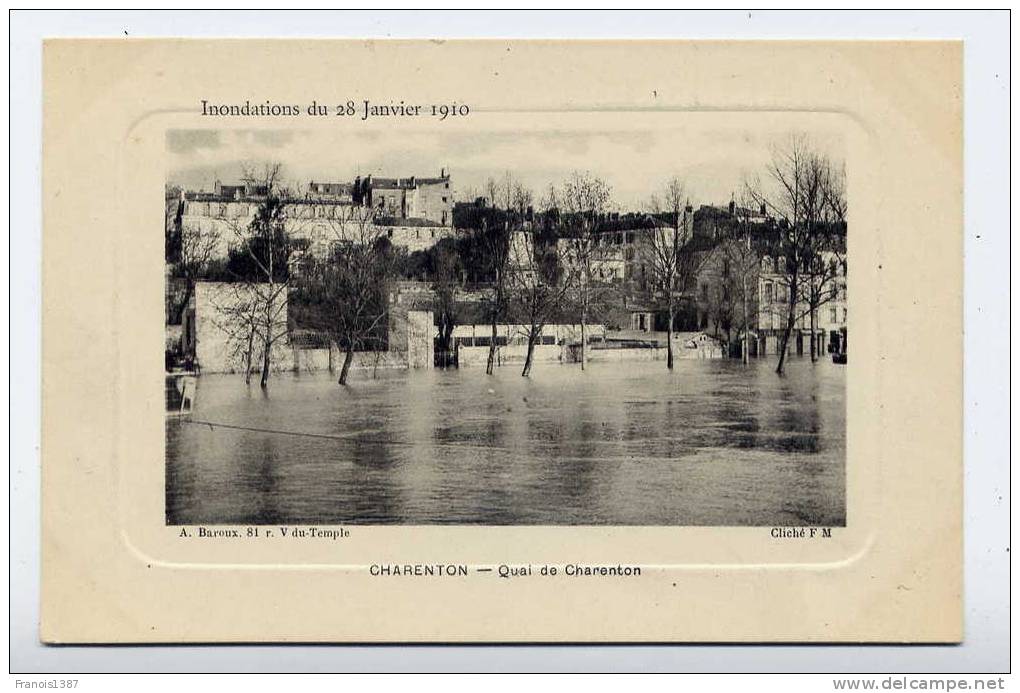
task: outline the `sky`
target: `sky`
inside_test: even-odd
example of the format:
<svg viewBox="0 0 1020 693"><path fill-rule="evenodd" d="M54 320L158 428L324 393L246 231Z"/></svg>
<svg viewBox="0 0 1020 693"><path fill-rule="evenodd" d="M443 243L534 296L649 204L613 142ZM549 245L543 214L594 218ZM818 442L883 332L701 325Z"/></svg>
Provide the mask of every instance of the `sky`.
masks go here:
<svg viewBox="0 0 1020 693"><path fill-rule="evenodd" d="M216 178L225 183L236 182L245 163L281 162L284 182L304 191L309 181L350 182L358 174L388 177L434 177L445 167L451 174L455 200L468 200L483 194L488 177L502 179L507 172L533 191L536 201L542 199L550 184L559 186L576 170L604 178L611 185L613 209L623 212L649 209L649 199L673 176L681 177L693 205L727 203L734 194L739 199L745 178L764 175L771 147L789 137L793 131L782 126L750 127L719 126L704 118L695 127L690 124L623 127L534 127L483 131L462 129L411 131L398 128L357 131L323 130L172 130L167 133L168 181L190 190L212 190ZM841 160L845 144L843 136L829 128L806 133L820 149Z"/></svg>

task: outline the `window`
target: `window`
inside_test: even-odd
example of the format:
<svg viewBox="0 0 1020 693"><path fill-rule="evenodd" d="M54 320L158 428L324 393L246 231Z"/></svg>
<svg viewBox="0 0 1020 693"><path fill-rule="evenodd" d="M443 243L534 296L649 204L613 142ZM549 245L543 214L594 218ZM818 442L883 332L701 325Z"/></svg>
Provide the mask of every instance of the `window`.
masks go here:
<svg viewBox="0 0 1020 693"><path fill-rule="evenodd" d="M447 197L445 196L442 197L442 202L445 203L447 202Z"/></svg>
<svg viewBox="0 0 1020 693"><path fill-rule="evenodd" d="M393 237L393 229L391 228L392 229L388 229L387 234L388 237L391 238Z"/></svg>
<svg viewBox="0 0 1020 693"><path fill-rule="evenodd" d="M836 323L837 319L837 307L831 307L829 311L830 323Z"/></svg>
<svg viewBox="0 0 1020 693"><path fill-rule="evenodd" d="M842 323L846 324L847 320L847 309L844 307L842 310Z"/></svg>
<svg viewBox="0 0 1020 693"><path fill-rule="evenodd" d="M730 261L727 257L723 260L722 273L724 277L729 277L730 273Z"/></svg>
<svg viewBox="0 0 1020 693"><path fill-rule="evenodd" d="M765 302L769 303L773 301L773 286L772 282L765 281L764 287Z"/></svg>

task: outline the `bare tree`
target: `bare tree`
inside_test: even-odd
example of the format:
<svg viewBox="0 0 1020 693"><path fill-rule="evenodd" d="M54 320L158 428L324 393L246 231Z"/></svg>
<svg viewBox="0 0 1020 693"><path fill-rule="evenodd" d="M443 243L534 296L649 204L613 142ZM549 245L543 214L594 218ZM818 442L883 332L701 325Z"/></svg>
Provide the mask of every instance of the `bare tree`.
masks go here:
<svg viewBox="0 0 1020 693"><path fill-rule="evenodd" d="M180 191L176 187L172 198L168 189L166 215L167 260L170 264L172 277L183 280L184 291L178 295L172 307L173 313L169 316L171 324L179 324L193 294L195 282L202 277L212 261L217 257L221 247L221 233L215 226L205 229L186 221L184 214L186 204Z"/></svg>
<svg viewBox="0 0 1020 693"><path fill-rule="evenodd" d="M232 253L228 268L245 287L246 301L252 301L257 318L253 333L253 339L261 350L261 370L260 387L267 387L273 364L274 347L287 339L286 313L290 281L290 261L294 246L286 227L287 209L286 201L277 185L281 168L279 163L269 163L259 167L249 166L245 168L242 178L260 199L254 215L246 225L235 219L224 219L224 223L232 230L237 246Z"/></svg>
<svg viewBox="0 0 1020 693"><path fill-rule="evenodd" d="M303 319L309 326L328 336L331 345L345 354L338 381L340 385L346 385L355 350L380 350L385 344L384 328L389 314L388 286L394 271L394 259L389 240L375 224L373 209L353 206L338 209L339 214L329 221L333 238L325 255L319 258L310 252L300 263L300 279L296 298L301 302Z"/></svg>
<svg viewBox="0 0 1020 693"><path fill-rule="evenodd" d="M575 171L564 185L562 193L558 195L553 188L549 198L555 202L558 198L563 204L563 220L565 228L561 232L561 239L564 244L564 259L576 278L576 290L581 332L580 362L582 371L586 368L587 352L587 323L590 310L598 301L600 285L606 283L602 271L602 262L605 258L604 248L599 246L598 229L601 221L609 206L611 189L607 182L586 172L582 173Z"/></svg>
<svg viewBox="0 0 1020 693"><path fill-rule="evenodd" d="M181 318L189 303L194 290L195 282L203 277L212 260L216 258L221 249L220 232L214 228L204 229L184 223L181 228L181 249L180 262L175 265L174 273L185 280L185 290L178 306L176 322L180 322Z"/></svg>
<svg viewBox="0 0 1020 693"><path fill-rule="evenodd" d="M703 293L698 299L698 303L708 323L710 323L715 337L728 344L731 340L737 309L729 259L726 255L726 241L722 241L716 248L711 261L705 263L699 277Z"/></svg>
<svg viewBox="0 0 1020 693"><path fill-rule="evenodd" d="M439 348L444 359L443 366L447 365L445 360L452 350L452 335L458 321L456 296L460 266L460 257L453 248L443 244L437 244L433 249L433 260L431 288L435 297L436 318L439 336Z"/></svg>
<svg viewBox="0 0 1020 693"><path fill-rule="evenodd" d="M264 324L261 318L260 302L249 283L238 282L228 284L229 292L212 296L211 303L215 310L211 322L227 335L226 345L228 362L238 363L246 384L250 384L254 365L255 347L265 342L261 334ZM276 314L278 330L286 330L286 322L278 305Z"/></svg>
<svg viewBox="0 0 1020 693"><path fill-rule="evenodd" d="M485 187L485 191L488 203L492 207L498 207L501 196L500 189L500 184L491 176L486 180Z"/></svg>
<svg viewBox="0 0 1020 693"><path fill-rule="evenodd" d="M656 214L652 227L643 236L641 250L650 277L649 282L652 295L665 309L667 314L667 369L674 369L673 328L675 317L684 293L692 287L700 267L706 258L692 252L691 243L693 237L689 206L684 183L675 175L666 184L661 195L654 197L651 204Z"/></svg>
<svg viewBox="0 0 1020 693"><path fill-rule="evenodd" d="M522 376L529 377L533 363L534 348L541 338L545 327L561 311L572 289L574 282L570 272L560 263L556 253L531 244L530 251L517 258L511 269L510 278L514 314L519 316L527 327L527 351Z"/></svg>
<svg viewBox="0 0 1020 693"><path fill-rule="evenodd" d="M812 287L819 283L815 273L828 264L820 261L820 251L829 241L830 225L825 222L832 208L828 199L833 166L826 156L816 150L806 136L799 134L790 137L787 141L773 147L771 160L767 167L767 175L771 185L767 187L757 180L747 184L747 194L758 204L763 205L777 219L780 234L778 252L783 261L779 281L785 286L787 300L786 313L779 349L780 353L776 373L783 374L790 337L799 318L809 313L812 324L812 342L814 342L815 299L811 298L816 292L819 300L829 292L817 292ZM809 304L806 311L801 307L805 298Z"/></svg>
<svg viewBox="0 0 1020 693"><path fill-rule="evenodd" d="M486 190L490 203L495 210L503 205L501 219L497 216L482 217L481 242L491 283L485 297L491 332L486 373L492 376L496 364L498 325L505 316L509 301L509 287L511 270L512 240L515 220L514 209L521 209L516 219L523 219L524 212L530 204L531 194L522 185L515 183L508 171L502 184L490 177L486 183Z"/></svg>
<svg viewBox="0 0 1020 693"><path fill-rule="evenodd" d="M737 211L738 232L735 238L725 244L723 251L724 257L728 263L731 277L731 284L739 310L739 334L741 341L741 360L746 364L749 360L749 337L752 327L756 322L752 317L758 315L758 299L760 259L752 241L751 218L751 206L754 202L745 197Z"/></svg>

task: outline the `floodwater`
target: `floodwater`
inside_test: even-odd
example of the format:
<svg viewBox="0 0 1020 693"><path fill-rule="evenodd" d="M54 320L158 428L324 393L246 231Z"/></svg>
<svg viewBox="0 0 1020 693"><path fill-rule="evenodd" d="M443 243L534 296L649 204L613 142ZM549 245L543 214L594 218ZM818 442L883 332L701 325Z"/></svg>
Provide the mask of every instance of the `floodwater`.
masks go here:
<svg viewBox="0 0 1020 693"><path fill-rule="evenodd" d="M490 377L482 369L356 372L344 388L329 374L275 374L266 393L236 376L200 376L193 414L167 420L166 513L168 524L255 524L300 523L550 525L845 525L845 366L794 357L783 378L774 374L775 359L757 360L748 365L732 360L679 361L671 374L662 362L592 364L582 373L577 365L536 364L531 379L521 378L517 367L503 367Z"/></svg>

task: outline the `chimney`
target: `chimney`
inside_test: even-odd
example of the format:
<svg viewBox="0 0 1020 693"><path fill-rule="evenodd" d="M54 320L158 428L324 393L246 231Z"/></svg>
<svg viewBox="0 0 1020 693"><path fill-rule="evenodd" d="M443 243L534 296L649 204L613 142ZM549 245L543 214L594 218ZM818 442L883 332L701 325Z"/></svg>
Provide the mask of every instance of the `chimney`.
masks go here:
<svg viewBox="0 0 1020 693"><path fill-rule="evenodd" d="M732 216L735 212L735 200L731 199L728 206L729 212Z"/></svg>
<svg viewBox="0 0 1020 693"><path fill-rule="evenodd" d="M410 187L412 188L416 187L416 176L411 176L410 181Z"/></svg>
<svg viewBox="0 0 1020 693"><path fill-rule="evenodd" d="M767 212L765 203L762 203L760 208L760 212L762 216L766 216Z"/></svg>
<svg viewBox="0 0 1020 693"><path fill-rule="evenodd" d="M440 174L440 178L444 178L444 179L448 177L448 175L446 167L442 167L441 170Z"/></svg>

